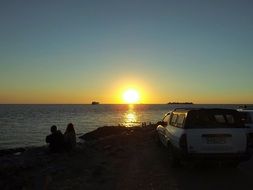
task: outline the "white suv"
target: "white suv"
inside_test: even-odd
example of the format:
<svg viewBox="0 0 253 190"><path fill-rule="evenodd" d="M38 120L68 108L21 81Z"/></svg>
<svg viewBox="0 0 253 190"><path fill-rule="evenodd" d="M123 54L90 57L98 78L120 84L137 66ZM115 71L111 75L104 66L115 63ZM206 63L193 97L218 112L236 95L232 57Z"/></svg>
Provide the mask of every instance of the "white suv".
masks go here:
<svg viewBox="0 0 253 190"><path fill-rule="evenodd" d="M248 151L248 139L247 130L242 120L241 115L238 111L229 109L198 109L186 108L184 109L176 109L173 111L166 114L162 121L158 123L157 131L160 141L168 148L172 165L175 166L179 164L181 160L207 160L211 159L212 160L223 161L231 163L231 166L237 166L240 161L247 160L251 157Z"/></svg>

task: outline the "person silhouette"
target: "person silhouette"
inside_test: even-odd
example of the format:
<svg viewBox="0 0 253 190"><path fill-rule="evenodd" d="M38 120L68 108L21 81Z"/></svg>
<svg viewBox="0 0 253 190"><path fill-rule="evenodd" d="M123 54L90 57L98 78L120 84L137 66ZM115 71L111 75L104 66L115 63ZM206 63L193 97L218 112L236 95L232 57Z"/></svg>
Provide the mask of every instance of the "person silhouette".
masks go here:
<svg viewBox="0 0 253 190"><path fill-rule="evenodd" d="M57 128L54 124L52 127L51 125L51 134L46 137L46 143L49 143L49 148L50 152L62 152L62 151L64 148L64 137L60 130L57 130Z"/></svg>
<svg viewBox="0 0 253 190"><path fill-rule="evenodd" d="M76 135L74 127L75 126L71 123L70 122L67 126L66 130L64 134L65 147L67 150L71 150L75 148L76 144Z"/></svg>

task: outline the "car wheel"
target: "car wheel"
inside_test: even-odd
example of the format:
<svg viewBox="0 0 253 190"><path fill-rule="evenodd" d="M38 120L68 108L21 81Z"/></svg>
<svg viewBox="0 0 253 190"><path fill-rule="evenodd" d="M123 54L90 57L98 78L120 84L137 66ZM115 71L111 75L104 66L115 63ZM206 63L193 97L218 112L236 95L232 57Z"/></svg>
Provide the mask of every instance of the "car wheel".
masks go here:
<svg viewBox="0 0 253 190"><path fill-rule="evenodd" d="M176 154L171 144L168 144L168 151L169 159L171 167L175 167L173 168L180 167L181 165L181 161L180 159Z"/></svg>

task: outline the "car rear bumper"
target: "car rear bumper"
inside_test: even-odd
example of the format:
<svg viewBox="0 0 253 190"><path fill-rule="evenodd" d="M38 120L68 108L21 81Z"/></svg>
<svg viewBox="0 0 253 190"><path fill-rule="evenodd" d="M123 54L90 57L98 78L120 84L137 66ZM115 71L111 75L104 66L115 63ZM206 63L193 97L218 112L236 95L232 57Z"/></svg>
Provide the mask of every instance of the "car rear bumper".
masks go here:
<svg viewBox="0 0 253 190"><path fill-rule="evenodd" d="M253 153L253 149L248 149L244 152L236 153L189 153L188 151L177 148L173 146L173 151L177 156L183 160L189 161L194 160L200 160L206 161L210 160L211 161L223 161L228 160L233 161L246 161L250 159Z"/></svg>
<svg viewBox="0 0 253 190"><path fill-rule="evenodd" d="M192 154L184 153L182 155L183 157L188 160L210 160L215 161L229 160L246 161L250 159L251 158L251 154L248 152L244 152L246 153L237 153L215 154L209 154L191 153Z"/></svg>

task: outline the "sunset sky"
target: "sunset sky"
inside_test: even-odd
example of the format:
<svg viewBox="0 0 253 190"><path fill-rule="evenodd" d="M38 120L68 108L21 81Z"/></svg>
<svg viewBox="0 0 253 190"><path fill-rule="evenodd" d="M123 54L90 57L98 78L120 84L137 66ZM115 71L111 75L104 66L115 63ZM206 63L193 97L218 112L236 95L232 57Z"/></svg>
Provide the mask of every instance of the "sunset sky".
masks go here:
<svg viewBox="0 0 253 190"><path fill-rule="evenodd" d="M253 1L247 0L207 0L173 0L99 0L58 0L47 0L43 1L33 0L1 0L0 5L0 103L89 103L94 100L103 103L124 103L122 95L127 89L136 89L139 93L140 99L138 103L166 103L172 101L190 101L196 103L253 103Z"/></svg>

